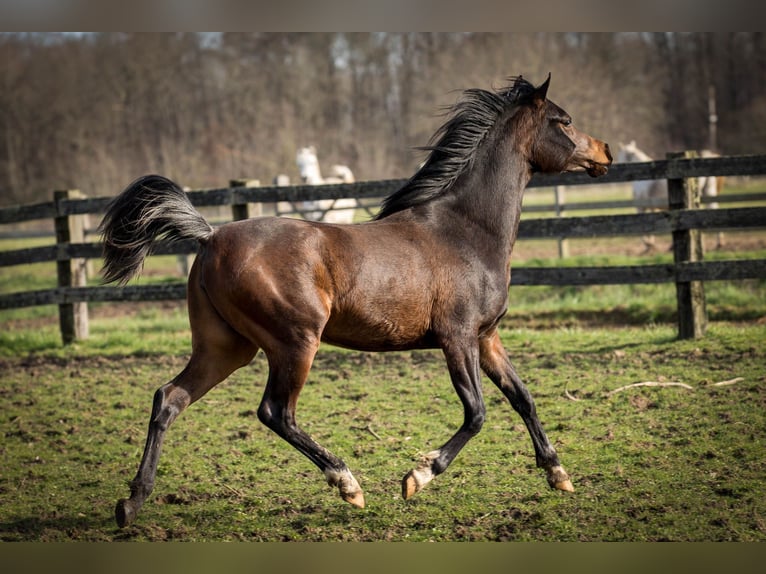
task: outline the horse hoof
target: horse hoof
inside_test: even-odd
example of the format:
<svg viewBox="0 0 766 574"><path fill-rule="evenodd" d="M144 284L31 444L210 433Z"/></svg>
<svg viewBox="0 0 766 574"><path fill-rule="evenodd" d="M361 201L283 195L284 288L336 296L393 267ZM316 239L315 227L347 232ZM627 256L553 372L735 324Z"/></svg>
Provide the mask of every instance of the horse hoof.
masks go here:
<svg viewBox="0 0 766 574"><path fill-rule="evenodd" d="M352 494L344 494L343 497L344 500L352 505L361 509L365 508L365 501L363 492L360 490Z"/></svg>
<svg viewBox="0 0 766 574"><path fill-rule="evenodd" d="M365 502L363 492L358 482L347 468L343 468L339 470L329 468L325 470L325 475L330 486L337 486L339 490L340 495L343 500L359 508L364 508Z"/></svg>
<svg viewBox="0 0 766 574"><path fill-rule="evenodd" d="M570 480L563 480L565 481L557 482L554 486L556 489L568 492L574 492L574 488Z"/></svg>
<svg viewBox="0 0 766 574"><path fill-rule="evenodd" d="M418 492L422 487L418 483L414 475L414 471L410 471L404 478L402 482L402 497L406 500L408 499Z"/></svg>
<svg viewBox="0 0 766 574"><path fill-rule="evenodd" d="M547 477L549 484L551 488L569 492L574 492L574 488L568 475L562 466L556 466L549 469Z"/></svg>
<svg viewBox="0 0 766 574"><path fill-rule="evenodd" d="M402 495L405 500L422 490L435 476L432 469L432 465L439 455L439 451L434 451L424 456L418 466L406 474L402 482Z"/></svg>
<svg viewBox="0 0 766 574"><path fill-rule="evenodd" d="M119 528L124 528L133 522L136 516L136 509L129 499L121 499L116 503L115 514L116 521Z"/></svg>

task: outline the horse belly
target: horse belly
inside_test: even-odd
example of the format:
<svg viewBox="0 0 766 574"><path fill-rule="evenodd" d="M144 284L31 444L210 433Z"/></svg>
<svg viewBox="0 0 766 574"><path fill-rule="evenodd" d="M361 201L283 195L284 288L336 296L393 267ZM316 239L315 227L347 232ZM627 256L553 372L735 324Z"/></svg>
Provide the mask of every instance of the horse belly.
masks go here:
<svg viewBox="0 0 766 574"><path fill-rule="evenodd" d="M338 346L367 351L388 351L435 347L435 341L430 326L430 310L424 302L408 301L378 305L373 299L358 307L352 306L333 310L322 334L322 341Z"/></svg>

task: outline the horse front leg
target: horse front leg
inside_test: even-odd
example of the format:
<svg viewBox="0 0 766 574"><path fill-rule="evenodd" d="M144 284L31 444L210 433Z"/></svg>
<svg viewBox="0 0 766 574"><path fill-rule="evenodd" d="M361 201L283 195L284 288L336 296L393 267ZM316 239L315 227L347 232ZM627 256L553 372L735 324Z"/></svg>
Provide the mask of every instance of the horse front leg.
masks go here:
<svg viewBox="0 0 766 574"><path fill-rule="evenodd" d="M406 500L418 492L436 476L444 472L467 442L481 430L485 417L485 407L481 387L478 348L474 345L448 345L443 347L452 383L460 399L464 409L464 421L458 431L440 448L425 455L417 466L406 474L402 482L402 496Z"/></svg>
<svg viewBox="0 0 766 574"><path fill-rule="evenodd" d="M553 488L573 493L574 489L569 476L559 461L557 453L548 438L537 415L534 402L526 387L516 372L500 340L496 330L491 336L482 340L480 345L482 369L503 393L516 411L520 414L527 428L532 440L536 456L536 465L545 470L549 485Z"/></svg>

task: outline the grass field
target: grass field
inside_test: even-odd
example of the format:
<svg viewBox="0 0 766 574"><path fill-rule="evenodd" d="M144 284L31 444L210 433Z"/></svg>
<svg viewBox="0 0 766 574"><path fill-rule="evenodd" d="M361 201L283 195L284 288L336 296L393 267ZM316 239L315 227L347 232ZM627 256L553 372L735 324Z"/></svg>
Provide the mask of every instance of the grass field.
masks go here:
<svg viewBox="0 0 766 574"><path fill-rule="evenodd" d="M343 502L310 462L259 423L255 415L268 371L262 354L184 413L169 431L154 493L132 526L119 531L112 516L116 499L126 496L141 455L154 390L181 370L189 353L190 335L183 303L91 305L91 339L62 348L54 306L0 312L0 383L0 541L286 541L766 541L766 280L706 283L710 328L703 340L677 341L675 334L675 293L673 285L511 288L511 309L501 325L502 340L536 400L539 415L575 485L574 494L552 491L535 465L531 442L520 420L497 390L486 380L487 421L481 433L467 445L450 468L409 501L401 500L400 481L421 454L441 445L461 423L462 411L439 352L372 354L322 347L298 407L298 420L318 441L346 460L365 491L368 506L362 511ZM635 263L640 244L626 240L574 245L570 265ZM54 265L0 269L0 292L54 286ZM707 255L711 258L766 256L764 234L733 234L727 251ZM517 250L516 265L553 265L554 243L523 242ZM153 258L147 267L148 280L167 280L174 272L173 258ZM639 261L658 262L670 256L662 250ZM663 385L621 388L648 381Z"/></svg>
<svg viewBox="0 0 766 574"><path fill-rule="evenodd" d="M153 390L183 367L185 353L176 351L176 343L131 355L108 352L37 353L2 360L2 399L3 469L0 475L0 535L3 540L65 541L70 540L626 540L766 540L766 500L764 494L766 423L765 326L719 323L701 341L676 342L672 326L611 328L503 329L504 340L536 400L541 418L576 486L574 495L551 491L534 463L530 441L520 421L494 387L484 386L489 415L484 428L447 471L409 502L401 500L399 482L418 456L443 442L460 423L461 411L438 352L366 354L327 348L318 355L312 378L301 396L298 418L315 438L345 458L366 491L368 506L362 512L342 502L310 463L258 422L255 413L267 371L262 355L190 408L170 430L154 494L133 526L118 531L111 514L116 499L125 495L140 457ZM622 386L647 381L684 383L692 387L636 387L609 394Z"/></svg>

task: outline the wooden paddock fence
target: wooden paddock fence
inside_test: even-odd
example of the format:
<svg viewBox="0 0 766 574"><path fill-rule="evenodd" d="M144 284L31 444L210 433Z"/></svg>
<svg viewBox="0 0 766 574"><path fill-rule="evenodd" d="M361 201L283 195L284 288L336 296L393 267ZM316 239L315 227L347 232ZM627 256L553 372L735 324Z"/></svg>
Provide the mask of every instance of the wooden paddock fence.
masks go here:
<svg viewBox="0 0 766 574"><path fill-rule="evenodd" d="M766 227L766 207L727 208L712 210L700 209L700 198L694 178L704 176L749 176L766 174L766 155L700 158L695 151L669 154L667 159L643 163L614 164L606 176L594 180L585 174L542 175L533 177L528 187L551 187L610 184L655 179L668 179L668 210L639 214L521 219L518 239L561 239L630 235L672 234L673 263L654 265L582 267L512 267L512 285L584 285L658 283L676 283L679 338L695 338L704 335L707 322L704 292L704 281L766 278L766 259L703 261L701 232ZM0 267L43 262L57 262L57 288L0 294L0 309L58 304L62 338L65 344L88 337L87 303L168 300L185 299L186 282L116 287L86 285L86 261L101 258L101 243L85 241L84 216L103 213L111 197L84 198L74 190L54 191L53 202L0 208L0 225L53 218L56 237L55 245L0 252ZM347 198L370 200L386 196L400 187L405 180L370 181L347 184L258 187L256 180L232 180L229 187L187 193L195 206L230 206L233 221L268 212L268 206L276 203ZM159 242L153 255L189 255L197 250L193 241L170 244ZM766 194L717 197L716 202L766 200ZM580 203L563 206L565 210L603 208L603 204ZM611 202L610 207L635 207L633 202Z"/></svg>

